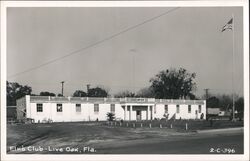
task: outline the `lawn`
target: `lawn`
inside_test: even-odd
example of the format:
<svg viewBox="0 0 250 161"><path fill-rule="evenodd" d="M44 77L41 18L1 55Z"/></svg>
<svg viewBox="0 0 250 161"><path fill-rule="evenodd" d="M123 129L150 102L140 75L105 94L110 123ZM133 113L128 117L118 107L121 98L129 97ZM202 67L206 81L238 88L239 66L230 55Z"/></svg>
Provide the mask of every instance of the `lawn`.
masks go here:
<svg viewBox="0 0 250 161"><path fill-rule="evenodd" d="M240 127L244 124L241 122L217 121L213 122L213 126L210 126L210 122L204 121L194 121L180 120L165 122L167 121L160 121L154 120L156 121L130 122L123 122L121 125L120 122L113 122L112 125L105 122L81 122L38 124L19 124L7 125L7 153L47 153L51 154L58 153L72 153L77 154L86 153L90 154L101 153L105 153L105 151L99 151L107 147L116 147L135 145L135 144L155 142L168 139L178 139L186 135L191 136L196 133L193 131L200 129L235 127ZM37 151L32 147L40 147L45 148L45 150ZM185 130L186 123L188 123L189 129ZM13 150L13 147L19 148L19 150ZM59 151L59 148L63 148L65 151ZM149 128L149 124L151 124L151 128ZM144 126L141 128L141 123ZM25 150L20 150L21 147ZM162 128L159 127L161 123ZM172 123L172 129L170 127ZM67 148L71 149L66 150Z"/></svg>
<svg viewBox="0 0 250 161"><path fill-rule="evenodd" d="M207 121L203 120L167 120L169 121L161 120L154 120L150 121L131 121L121 122L123 123L116 121L118 122L111 122L107 123L106 121L106 125L110 126L119 127L138 128L142 128L140 127L147 128L172 128L180 132L187 132L199 130L213 129L228 128L239 127L243 127L243 121L238 121L234 122L226 120L212 120Z"/></svg>
<svg viewBox="0 0 250 161"><path fill-rule="evenodd" d="M107 142L112 143L118 141L134 140L146 138L152 138L163 134L149 131L153 130L147 129L139 129L135 130L131 128L116 128L104 125L102 122L96 123L78 123L62 123L40 124L31 124L9 125L7 127L7 144L9 153L18 153L18 151L9 151L10 146L22 147L35 146L37 147L41 145L45 147L51 146L56 147L91 147L92 144ZM173 133L176 131L168 129L169 133ZM55 151L50 153L56 153ZM25 153L30 153L26 151Z"/></svg>

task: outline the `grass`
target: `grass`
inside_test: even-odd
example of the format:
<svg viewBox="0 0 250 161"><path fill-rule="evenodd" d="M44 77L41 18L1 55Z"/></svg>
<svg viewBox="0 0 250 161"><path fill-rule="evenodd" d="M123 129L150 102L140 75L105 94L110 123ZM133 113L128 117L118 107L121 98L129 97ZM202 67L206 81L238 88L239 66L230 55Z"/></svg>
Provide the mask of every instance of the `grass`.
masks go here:
<svg viewBox="0 0 250 161"><path fill-rule="evenodd" d="M73 146L71 147L84 145L85 146L89 146L94 143L106 141L121 140L130 140L142 138L153 137L154 134L145 132L138 130L129 129L125 128L115 128L101 125L103 122L95 123L83 123L77 122L79 123L62 123L40 124L31 124L9 125L7 127L7 146L25 147L30 146L39 146L41 145L46 146L50 146L52 145L58 147Z"/></svg>
<svg viewBox="0 0 250 161"><path fill-rule="evenodd" d="M121 146L129 144L134 144L142 142L149 142L153 140L170 138L173 136L184 135L192 131L200 129L222 128L233 127L238 127L243 126L243 122L218 121L214 121L213 126L210 126L210 122L206 121L183 120L167 121L169 122L163 121L153 120L155 121L129 122L124 122L120 128L120 122L116 122L116 127L115 122L111 123L114 125L107 125L107 122L77 122L61 123L39 124L19 124L7 125L7 153L20 153L9 151L10 146L22 147L35 146L42 146L46 147L50 146L57 147L78 147L93 146L101 149L105 146L109 146L113 147L119 144ZM189 130L185 131L185 124L188 123ZM58 153L56 152L45 152L40 153ZM35 153L33 152L20 152L23 153ZM162 124L162 128L159 128L159 124ZM171 129L169 128L172 123L173 128ZM139 127L143 123L143 128ZM152 128L148 128L150 123ZM133 128L133 124L135 124L135 128ZM128 127L125 125L128 123Z"/></svg>
<svg viewBox="0 0 250 161"><path fill-rule="evenodd" d="M243 127L243 121L231 122L233 121L223 120L214 120L211 122L212 121L200 120L168 120L170 121L162 120L153 120L151 121L124 121L123 123L115 121L113 122L106 123L106 125L111 126L125 127L134 128L142 128L140 127L149 128L151 124L151 128L161 128L159 127L166 128L171 128L175 129L179 131L186 130L186 123L187 125L188 131L202 130L209 129L229 128L234 127Z"/></svg>

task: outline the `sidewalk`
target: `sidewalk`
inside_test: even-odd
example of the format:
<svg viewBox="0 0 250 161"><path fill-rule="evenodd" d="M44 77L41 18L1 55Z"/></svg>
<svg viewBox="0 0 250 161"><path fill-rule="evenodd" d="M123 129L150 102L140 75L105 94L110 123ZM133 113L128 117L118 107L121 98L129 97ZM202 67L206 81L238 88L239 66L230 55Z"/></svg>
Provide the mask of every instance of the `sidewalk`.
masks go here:
<svg viewBox="0 0 250 161"><path fill-rule="evenodd" d="M238 127L234 128L226 128L216 129L202 130L197 130L197 133L216 133L231 132L244 132L244 127Z"/></svg>

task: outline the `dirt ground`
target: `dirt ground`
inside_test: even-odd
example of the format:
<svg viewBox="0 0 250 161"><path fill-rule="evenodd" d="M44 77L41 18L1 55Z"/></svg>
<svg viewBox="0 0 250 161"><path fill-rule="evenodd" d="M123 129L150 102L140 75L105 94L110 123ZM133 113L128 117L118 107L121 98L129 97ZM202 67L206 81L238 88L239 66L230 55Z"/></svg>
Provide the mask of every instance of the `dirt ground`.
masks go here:
<svg viewBox="0 0 250 161"><path fill-rule="evenodd" d="M143 144L148 143L146 144L154 143L171 140L171 141L197 137L197 133L193 131L188 131L176 129L164 128L155 127L151 128L146 127L142 128L129 128L114 126L108 126L101 123L83 123L80 122L76 123L62 123L40 124L22 124L18 125L16 124L7 126L7 152L9 153L22 154L27 153L56 154L60 153L65 154L71 153L76 154L84 154L82 153L93 154L100 153L104 154L110 152L109 150L103 150L108 149L126 147Z"/></svg>

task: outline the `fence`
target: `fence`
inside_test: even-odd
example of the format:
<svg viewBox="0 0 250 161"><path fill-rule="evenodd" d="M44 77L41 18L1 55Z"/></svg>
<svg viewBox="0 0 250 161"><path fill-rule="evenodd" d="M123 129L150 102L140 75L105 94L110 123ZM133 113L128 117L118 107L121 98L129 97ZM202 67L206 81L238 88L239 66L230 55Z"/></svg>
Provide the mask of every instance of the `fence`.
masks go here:
<svg viewBox="0 0 250 161"><path fill-rule="evenodd" d="M106 122L105 125L108 126L114 127L131 128L166 128L180 130L191 131L207 129L227 128L234 127L242 127L243 125L243 121L239 121L235 122L222 120L212 120L207 121L201 120L167 120L169 121L161 120L153 120L151 121L118 121Z"/></svg>

